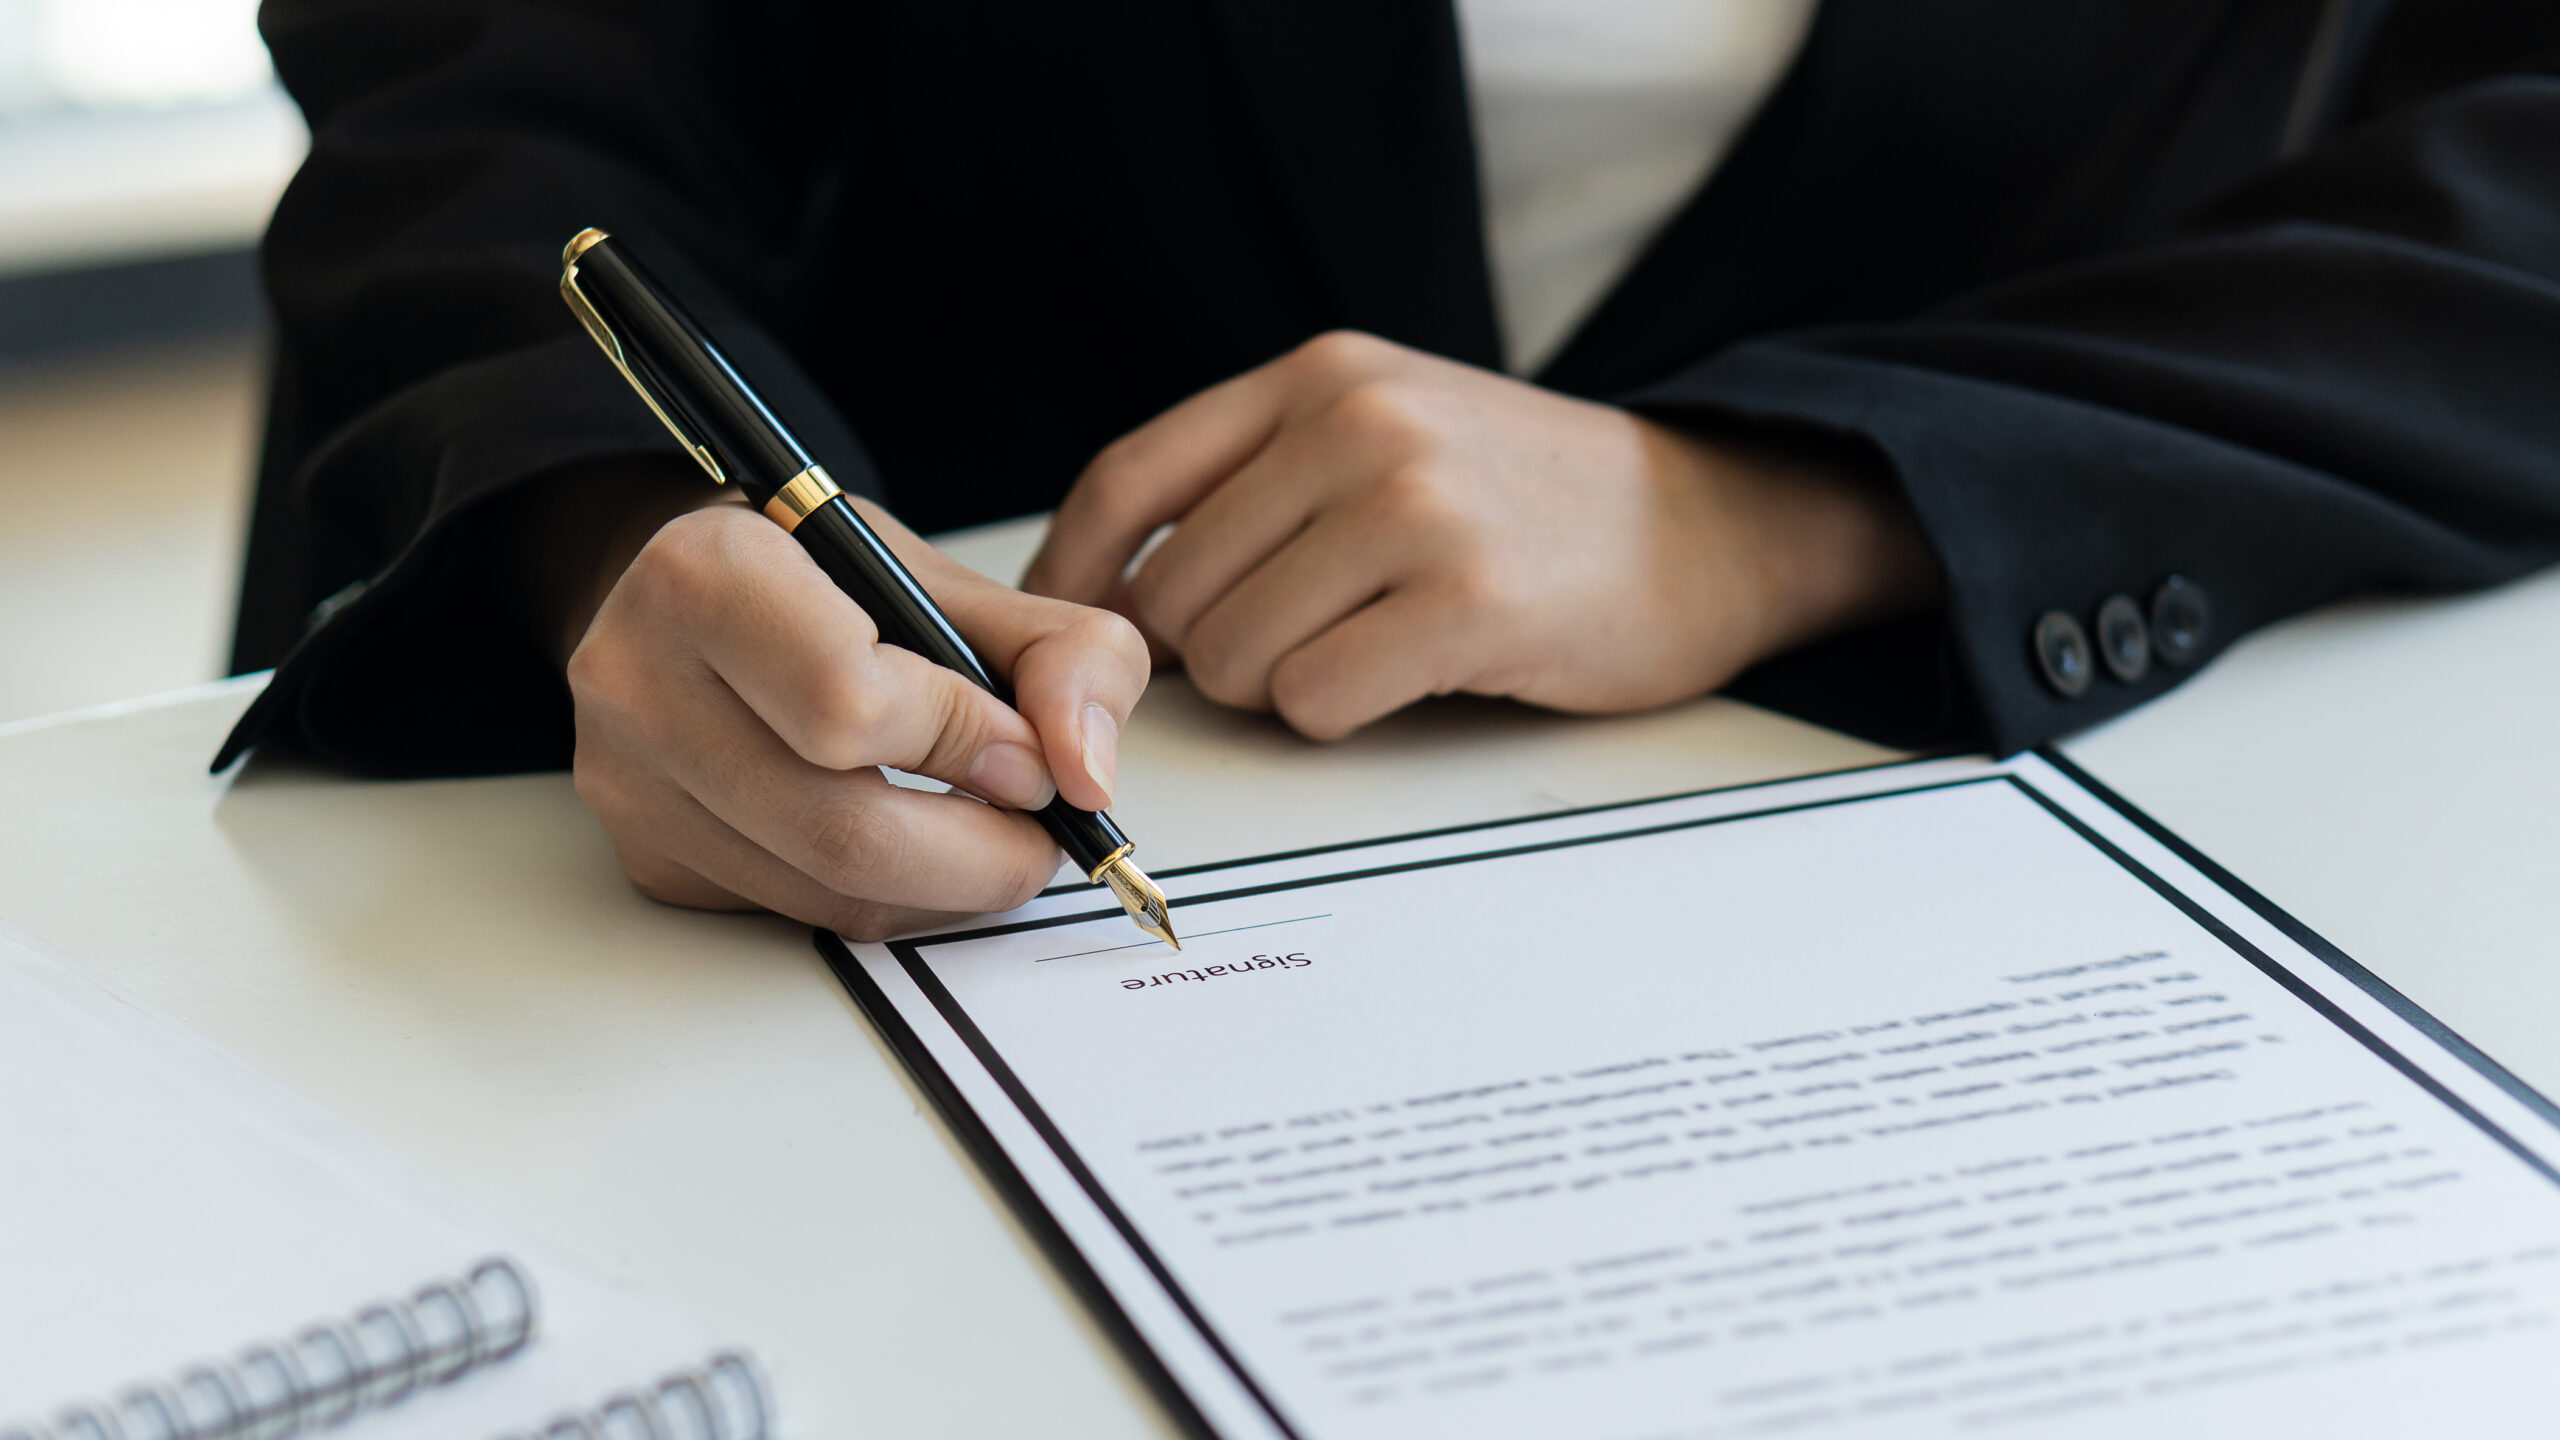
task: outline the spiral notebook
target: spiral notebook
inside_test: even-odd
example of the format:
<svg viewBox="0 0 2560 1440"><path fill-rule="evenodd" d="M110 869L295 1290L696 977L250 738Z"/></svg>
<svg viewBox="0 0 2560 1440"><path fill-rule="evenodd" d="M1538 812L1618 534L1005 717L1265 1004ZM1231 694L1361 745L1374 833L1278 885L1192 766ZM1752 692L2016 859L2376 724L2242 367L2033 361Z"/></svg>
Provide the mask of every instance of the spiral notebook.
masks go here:
<svg viewBox="0 0 2560 1440"><path fill-rule="evenodd" d="M409 1171L397 1157L58 954L0 927L0 1440L274 1440L326 1430L358 1439L763 1440L774 1428L764 1379L745 1351L717 1347L688 1320L615 1290Z"/></svg>

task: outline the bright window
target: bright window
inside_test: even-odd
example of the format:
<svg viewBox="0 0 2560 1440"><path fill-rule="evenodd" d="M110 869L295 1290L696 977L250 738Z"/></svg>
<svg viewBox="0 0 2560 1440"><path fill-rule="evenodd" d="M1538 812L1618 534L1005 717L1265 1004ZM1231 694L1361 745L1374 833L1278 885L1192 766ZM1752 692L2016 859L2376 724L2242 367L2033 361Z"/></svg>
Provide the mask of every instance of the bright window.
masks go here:
<svg viewBox="0 0 2560 1440"><path fill-rule="evenodd" d="M0 0L0 274L84 267L150 257L240 248L253 242L308 144L298 114L280 92L255 26L255 0Z"/></svg>

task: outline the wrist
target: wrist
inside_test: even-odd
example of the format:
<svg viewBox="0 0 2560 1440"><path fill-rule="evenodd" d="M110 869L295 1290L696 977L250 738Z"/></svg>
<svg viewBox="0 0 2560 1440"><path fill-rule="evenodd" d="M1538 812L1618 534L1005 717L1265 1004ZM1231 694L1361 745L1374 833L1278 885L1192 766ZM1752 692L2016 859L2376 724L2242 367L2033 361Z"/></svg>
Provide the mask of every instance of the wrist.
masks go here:
<svg viewBox="0 0 2560 1440"><path fill-rule="evenodd" d="M1796 443L1740 437L1702 438L1640 420L1665 465L1714 495L1720 543L1735 546L1735 572L1748 591L1740 611L1755 616L1746 664L1870 623L1929 608L1939 601L1943 580L1936 554L1881 459L1840 443Z"/></svg>

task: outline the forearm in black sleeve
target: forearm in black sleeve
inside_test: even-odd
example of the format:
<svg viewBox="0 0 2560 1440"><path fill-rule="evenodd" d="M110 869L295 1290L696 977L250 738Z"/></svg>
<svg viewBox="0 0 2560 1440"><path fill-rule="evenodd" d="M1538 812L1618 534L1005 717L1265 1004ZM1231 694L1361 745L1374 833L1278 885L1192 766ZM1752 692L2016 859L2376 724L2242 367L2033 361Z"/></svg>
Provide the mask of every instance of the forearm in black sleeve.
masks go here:
<svg viewBox="0 0 2560 1440"><path fill-rule="evenodd" d="M793 65L811 60L796 14L781 4L567 3L563 0L428 0L352 5L325 0L268 0L260 20L282 77L310 121L313 151L282 201L262 248L279 352L239 661L273 663L277 622L335 591L223 752L280 739L358 772L404 775L489 772L566 764L571 732L565 687L519 617L489 529L498 500L538 475L615 457L676 454L671 441L577 328L557 295L562 242L588 224L626 236L688 301L842 484L868 494L878 487L852 436L764 319L795 308L789 253L822 218L808 203L828 162L814 118L794 111Z"/></svg>
<svg viewBox="0 0 2560 1440"><path fill-rule="evenodd" d="M2096 722L2160 693L2249 629L2367 588L2446 590L2494 584L2560 558L2560 77L2529 71L2466 84L2361 124L2224 197L2172 242L2019 279L1907 323L1840 328L1746 342L1625 398L1660 416L1752 420L1845 436L1875 453L1898 481L1945 569L1943 613L1784 656L1746 679L1737 692L1894 743L2019 749ZM2101 605L2120 594L2144 611L2175 576L2210 614L2191 654L2156 642L2139 678L2118 680L2094 654L2085 691L2048 676L2034 639L2040 617L2059 612L2093 638Z"/></svg>

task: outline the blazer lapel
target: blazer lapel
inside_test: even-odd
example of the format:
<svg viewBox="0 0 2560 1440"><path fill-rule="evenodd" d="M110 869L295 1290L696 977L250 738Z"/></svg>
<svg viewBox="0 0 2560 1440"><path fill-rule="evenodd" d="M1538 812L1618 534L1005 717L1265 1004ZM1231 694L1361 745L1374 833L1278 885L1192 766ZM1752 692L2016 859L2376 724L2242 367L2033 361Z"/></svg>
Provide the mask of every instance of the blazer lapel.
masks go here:
<svg viewBox="0 0 2560 1440"><path fill-rule="evenodd" d="M1481 224L1475 155L1454 11L1448 0L1211 0L1266 151L1311 250L1336 299L1340 323L1473 364L1500 368L1501 353Z"/></svg>

